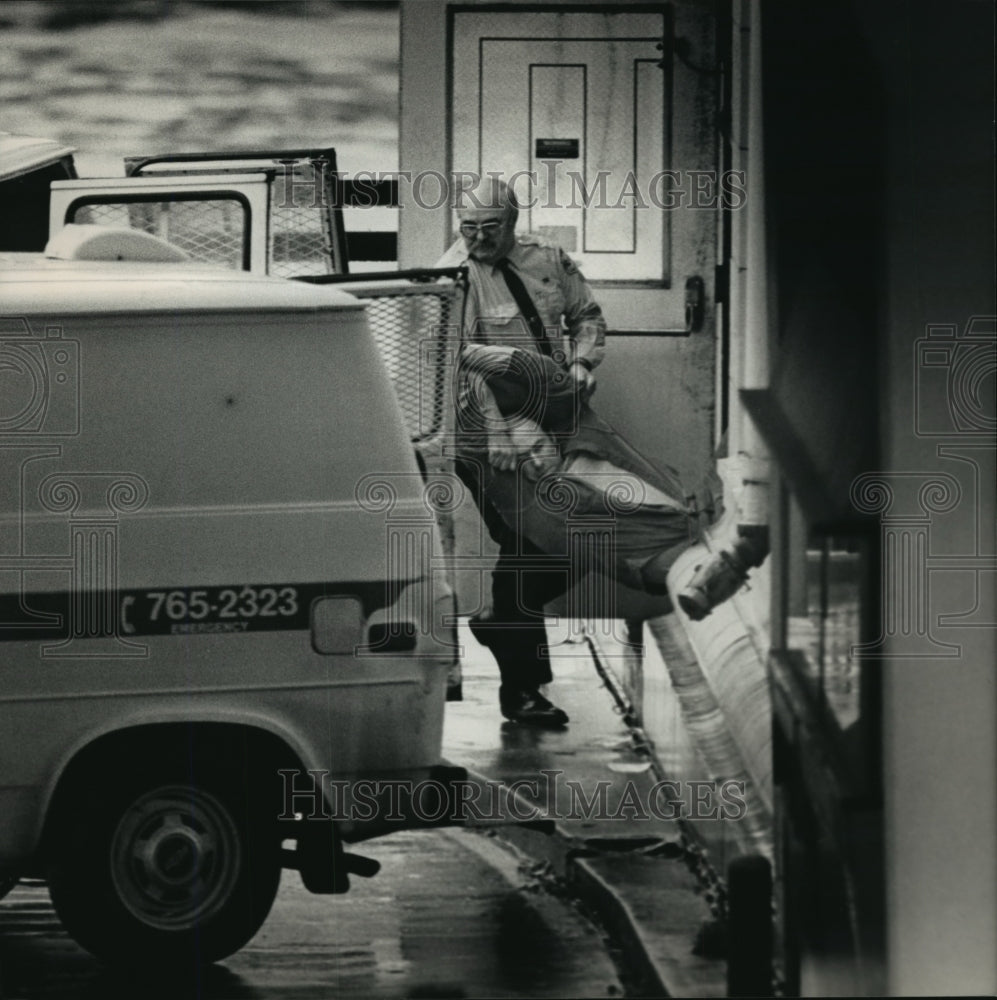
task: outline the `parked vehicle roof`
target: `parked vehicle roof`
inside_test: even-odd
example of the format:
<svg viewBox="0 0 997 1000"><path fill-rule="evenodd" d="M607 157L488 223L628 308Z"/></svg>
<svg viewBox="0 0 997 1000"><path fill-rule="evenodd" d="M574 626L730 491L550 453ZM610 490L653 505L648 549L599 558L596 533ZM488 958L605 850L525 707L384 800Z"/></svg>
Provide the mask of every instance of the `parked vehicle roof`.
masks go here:
<svg viewBox="0 0 997 1000"><path fill-rule="evenodd" d="M0 132L0 180L7 180L41 168L73 154L77 149L62 144L54 140Z"/></svg>

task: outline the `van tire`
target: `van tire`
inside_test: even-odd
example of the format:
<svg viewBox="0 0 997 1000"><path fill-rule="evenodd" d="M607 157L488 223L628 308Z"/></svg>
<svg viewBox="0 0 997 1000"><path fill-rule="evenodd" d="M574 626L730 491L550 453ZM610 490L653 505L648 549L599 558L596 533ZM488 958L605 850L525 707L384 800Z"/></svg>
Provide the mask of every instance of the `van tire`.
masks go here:
<svg viewBox="0 0 997 1000"><path fill-rule="evenodd" d="M280 880L280 848L274 817L232 773L197 761L197 766L158 767L123 780L110 769L65 812L48 873L50 894L56 911L71 937L105 963L165 967L180 972L222 959L240 949L259 929L271 909Z"/></svg>

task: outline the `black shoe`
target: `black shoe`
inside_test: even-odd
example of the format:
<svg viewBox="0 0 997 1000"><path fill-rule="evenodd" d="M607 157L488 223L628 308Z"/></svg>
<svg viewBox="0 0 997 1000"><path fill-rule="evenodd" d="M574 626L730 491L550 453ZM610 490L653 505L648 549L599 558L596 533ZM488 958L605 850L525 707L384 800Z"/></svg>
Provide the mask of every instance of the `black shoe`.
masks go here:
<svg viewBox="0 0 997 1000"><path fill-rule="evenodd" d="M520 698L513 704L503 705L501 711L507 719L521 724L547 728L562 728L568 724L569 718L563 710L555 706L537 691L522 692Z"/></svg>

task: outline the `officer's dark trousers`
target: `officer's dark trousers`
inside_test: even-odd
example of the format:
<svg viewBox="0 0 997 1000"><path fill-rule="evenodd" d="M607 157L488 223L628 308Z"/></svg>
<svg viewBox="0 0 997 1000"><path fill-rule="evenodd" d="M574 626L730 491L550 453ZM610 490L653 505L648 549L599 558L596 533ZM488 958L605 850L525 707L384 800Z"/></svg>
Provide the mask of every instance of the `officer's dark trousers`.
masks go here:
<svg viewBox="0 0 997 1000"><path fill-rule="evenodd" d="M455 470L472 495L491 537L499 545L499 554L492 576L492 613L495 623L488 626L487 642L498 663L501 677L500 704L515 705L518 693L533 691L552 680L543 615L544 604L566 593L569 581L565 565L552 566L553 560L528 540L509 527L484 493L478 467L473 462L456 459Z"/></svg>

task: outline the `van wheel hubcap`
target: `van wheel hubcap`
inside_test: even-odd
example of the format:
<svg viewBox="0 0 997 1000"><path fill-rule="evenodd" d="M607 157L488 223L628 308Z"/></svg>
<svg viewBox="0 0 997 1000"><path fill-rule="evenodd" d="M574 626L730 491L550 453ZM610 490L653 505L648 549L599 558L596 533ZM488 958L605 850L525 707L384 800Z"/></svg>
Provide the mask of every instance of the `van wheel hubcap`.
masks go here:
<svg viewBox="0 0 997 1000"><path fill-rule="evenodd" d="M225 906L235 888L242 861L242 847L238 830L228 810L216 796L202 789L183 786L157 788L134 801L119 821L111 843L111 873L120 901L138 920L160 930L183 931L206 921Z"/></svg>

